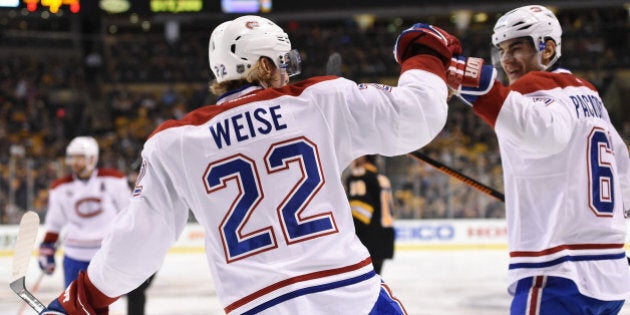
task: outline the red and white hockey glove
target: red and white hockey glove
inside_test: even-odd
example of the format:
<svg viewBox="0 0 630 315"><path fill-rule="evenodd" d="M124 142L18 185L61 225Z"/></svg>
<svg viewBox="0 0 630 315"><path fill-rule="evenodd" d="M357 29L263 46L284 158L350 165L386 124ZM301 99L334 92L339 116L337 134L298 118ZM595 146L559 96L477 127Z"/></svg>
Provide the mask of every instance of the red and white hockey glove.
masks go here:
<svg viewBox="0 0 630 315"><path fill-rule="evenodd" d="M438 27L423 23L416 23L411 27L403 31L397 38L393 51L396 62L401 64L410 57L420 54L431 54L436 56L443 60L445 68L448 67L450 60L452 56L461 54L462 50L460 42L456 37L443 30Z"/></svg>
<svg viewBox="0 0 630 315"><path fill-rule="evenodd" d="M43 240L39 247L38 258L39 267L45 274L50 275L54 272L56 265L55 261L56 243L59 237L58 233L51 232L47 232L45 235Z"/></svg>
<svg viewBox="0 0 630 315"><path fill-rule="evenodd" d="M77 279L73 281L59 297L51 302L43 311L38 314L43 315L60 315L64 314L75 315L108 315L109 305L117 300L117 298L110 298L103 293L91 283L85 271L81 271Z"/></svg>
<svg viewBox="0 0 630 315"><path fill-rule="evenodd" d="M463 101L471 107L480 95L485 95L492 88L497 76L497 71L493 66L485 65L483 58L471 57L457 56L452 58L447 71L447 84L454 94L458 96Z"/></svg>
<svg viewBox="0 0 630 315"><path fill-rule="evenodd" d="M55 254L56 248L54 243L43 242L39 248L38 257L39 267L45 274L49 275L53 274L56 266L55 259Z"/></svg>

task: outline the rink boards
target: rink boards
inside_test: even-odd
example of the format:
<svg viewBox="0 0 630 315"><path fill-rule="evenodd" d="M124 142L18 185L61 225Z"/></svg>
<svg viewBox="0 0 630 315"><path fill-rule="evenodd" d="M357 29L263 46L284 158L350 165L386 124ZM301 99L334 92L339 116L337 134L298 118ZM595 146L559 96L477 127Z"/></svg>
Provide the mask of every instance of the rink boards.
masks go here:
<svg viewBox="0 0 630 315"><path fill-rule="evenodd" d="M485 220L469 220L459 219L457 220L399 220L395 221L396 239L396 250L449 250L472 249L507 249L507 229L505 220L501 219ZM180 238L172 248L170 252L203 252L204 232L199 224L194 223L186 226ZM12 255L12 251L17 233L17 225L0 226L0 256ZM39 231L38 244L43 237L43 226Z"/></svg>
<svg viewBox="0 0 630 315"><path fill-rule="evenodd" d="M399 220L395 221L396 241L396 250L475 250L483 249L488 250L507 250L507 230L506 221L502 219L457 219L455 220ZM192 252L203 252L204 232L200 224L192 223L187 225L179 239L170 251L174 253L181 252L187 253ZM18 228L16 224L7 226L0 226L0 256L11 256ZM43 227L39 229L38 244L43 237ZM625 242L630 245L630 232Z"/></svg>

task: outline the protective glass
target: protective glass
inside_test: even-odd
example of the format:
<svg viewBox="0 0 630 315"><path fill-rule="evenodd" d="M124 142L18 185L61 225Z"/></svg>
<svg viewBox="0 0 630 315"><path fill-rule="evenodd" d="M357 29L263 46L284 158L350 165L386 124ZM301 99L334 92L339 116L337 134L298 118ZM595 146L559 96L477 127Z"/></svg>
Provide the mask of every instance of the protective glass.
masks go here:
<svg viewBox="0 0 630 315"><path fill-rule="evenodd" d="M301 73L301 57L299 51L296 49L294 49L279 57L279 67L285 70L290 77L297 75Z"/></svg>

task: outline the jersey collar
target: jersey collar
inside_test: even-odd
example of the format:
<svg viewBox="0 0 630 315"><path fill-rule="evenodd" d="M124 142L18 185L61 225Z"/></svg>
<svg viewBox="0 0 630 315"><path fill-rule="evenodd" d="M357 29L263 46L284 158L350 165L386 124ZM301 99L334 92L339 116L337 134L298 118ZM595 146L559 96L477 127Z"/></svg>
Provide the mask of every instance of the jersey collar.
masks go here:
<svg viewBox="0 0 630 315"><path fill-rule="evenodd" d="M223 95L219 96L216 103L219 104L229 101L258 90L262 90L264 88L258 85L245 85L237 89L233 90L232 90L223 94Z"/></svg>

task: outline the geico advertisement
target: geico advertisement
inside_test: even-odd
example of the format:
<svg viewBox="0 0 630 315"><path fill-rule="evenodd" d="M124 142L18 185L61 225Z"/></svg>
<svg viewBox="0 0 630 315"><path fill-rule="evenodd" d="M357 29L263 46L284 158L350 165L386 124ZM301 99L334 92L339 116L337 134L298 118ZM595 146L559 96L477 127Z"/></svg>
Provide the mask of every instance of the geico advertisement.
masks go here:
<svg viewBox="0 0 630 315"><path fill-rule="evenodd" d="M498 219L496 220L399 220L395 222L396 240L396 244L430 244L434 243L481 244L507 244L507 231L505 220ZM186 247L203 246L204 234L203 230L200 225L192 224L187 226L176 245Z"/></svg>
<svg viewBox="0 0 630 315"><path fill-rule="evenodd" d="M396 245L411 248L421 248L425 245L433 246L438 245L444 245L448 248L457 248L461 245L465 246L488 245L492 246L499 245L503 246L507 244L507 227L504 219L459 219L445 220L399 220L395 221ZM179 239L172 248L175 250L203 250L205 233L200 225L192 223L186 226ZM5 225L0 227L0 256L8 256L12 254L18 230L18 225ZM39 230L39 235L33 250L36 250L43 236L43 225ZM626 243L630 242L628 237Z"/></svg>
<svg viewBox="0 0 630 315"><path fill-rule="evenodd" d="M507 228L504 220L400 220L395 223L396 239L396 244L423 243L453 243L468 244L473 243L477 244L482 243L503 244L507 243Z"/></svg>

